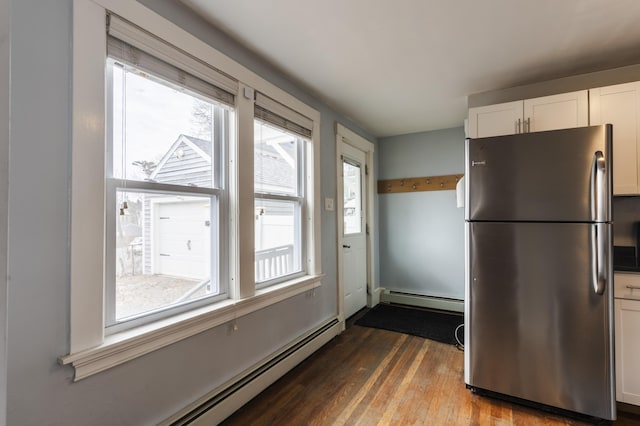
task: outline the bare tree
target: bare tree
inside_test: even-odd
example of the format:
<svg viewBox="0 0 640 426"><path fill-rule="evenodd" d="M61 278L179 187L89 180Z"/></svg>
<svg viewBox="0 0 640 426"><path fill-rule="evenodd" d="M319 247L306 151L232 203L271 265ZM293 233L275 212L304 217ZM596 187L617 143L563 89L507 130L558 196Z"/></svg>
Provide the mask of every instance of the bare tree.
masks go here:
<svg viewBox="0 0 640 426"><path fill-rule="evenodd" d="M140 167L142 171L145 175L147 179L149 179L151 175L156 168L158 164L154 161L141 160L137 160L137 161L132 162L132 165Z"/></svg>
<svg viewBox="0 0 640 426"><path fill-rule="evenodd" d="M194 98L192 107L191 122L191 136L206 140L211 140L213 117L213 104Z"/></svg>

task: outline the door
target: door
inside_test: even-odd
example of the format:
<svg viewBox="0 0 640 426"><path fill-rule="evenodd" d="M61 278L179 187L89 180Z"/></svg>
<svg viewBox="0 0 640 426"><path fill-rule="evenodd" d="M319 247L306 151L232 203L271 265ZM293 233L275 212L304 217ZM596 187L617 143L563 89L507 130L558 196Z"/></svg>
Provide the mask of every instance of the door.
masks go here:
<svg viewBox="0 0 640 426"><path fill-rule="evenodd" d="M346 319L367 305L367 270L366 219L365 157L365 153L347 144L342 144L343 209L342 262L343 267L344 315Z"/></svg>
<svg viewBox="0 0 640 426"><path fill-rule="evenodd" d="M640 405L640 365L638 361L640 360L640 301L636 300L616 299L615 304L616 355L616 372L617 400L623 402L636 405Z"/></svg>
<svg viewBox="0 0 640 426"><path fill-rule="evenodd" d="M204 279L210 277L210 228L210 214L209 201L160 202L155 204L154 213L155 257L155 273L165 275L197 279Z"/></svg>
<svg viewBox="0 0 640 426"><path fill-rule="evenodd" d="M604 265L606 285L602 294L596 292L597 261L594 239L598 238L596 229L606 225L571 223L533 223L467 222L469 264L467 318L469 341L465 351L469 368L467 379L472 386L536 402L607 419L615 413L611 311L613 292L610 262ZM611 241L605 237L610 248Z"/></svg>
<svg viewBox="0 0 640 426"><path fill-rule="evenodd" d="M584 90L580 91L567 93L524 100L524 124L523 128L525 132L535 132L589 126L588 107L588 91Z"/></svg>
<svg viewBox="0 0 640 426"><path fill-rule="evenodd" d="M469 137L473 138L497 136L520 133L522 132L523 101L510 102L473 108L469 108Z"/></svg>
<svg viewBox="0 0 640 426"><path fill-rule="evenodd" d="M634 195L640 193L638 185L638 155L638 136L640 132L640 83L629 83L599 88L590 90L590 121L592 125L612 123L615 134L613 141L613 161L614 167L613 171L614 185L613 191L614 195Z"/></svg>
<svg viewBox="0 0 640 426"><path fill-rule="evenodd" d="M563 130L467 140L466 178L468 193L467 220L536 221L610 221L610 190L611 170L610 163L611 141L610 126L595 126Z"/></svg>

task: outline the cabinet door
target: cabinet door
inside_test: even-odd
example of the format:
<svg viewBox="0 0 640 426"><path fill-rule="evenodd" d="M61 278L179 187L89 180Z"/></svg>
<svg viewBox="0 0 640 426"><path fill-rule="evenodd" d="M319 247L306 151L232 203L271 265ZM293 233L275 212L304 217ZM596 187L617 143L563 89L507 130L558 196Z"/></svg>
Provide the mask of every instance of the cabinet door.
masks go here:
<svg viewBox="0 0 640 426"><path fill-rule="evenodd" d="M613 171L614 195L627 195L640 193L638 182L638 136L640 128L640 83L629 83L599 88L590 90L590 121L592 125L596 125L609 123L613 124Z"/></svg>
<svg viewBox="0 0 640 426"><path fill-rule="evenodd" d="M638 405L640 405L640 300L615 299L615 326L616 388L616 399L621 402Z"/></svg>
<svg viewBox="0 0 640 426"><path fill-rule="evenodd" d="M510 102L473 108L469 108L469 137L474 138L496 136L520 133L522 132L522 123L523 101Z"/></svg>
<svg viewBox="0 0 640 426"><path fill-rule="evenodd" d="M588 108L588 91L583 91L573 92L524 100L524 120L526 124L524 128L526 132L534 132L587 126L589 125Z"/></svg>

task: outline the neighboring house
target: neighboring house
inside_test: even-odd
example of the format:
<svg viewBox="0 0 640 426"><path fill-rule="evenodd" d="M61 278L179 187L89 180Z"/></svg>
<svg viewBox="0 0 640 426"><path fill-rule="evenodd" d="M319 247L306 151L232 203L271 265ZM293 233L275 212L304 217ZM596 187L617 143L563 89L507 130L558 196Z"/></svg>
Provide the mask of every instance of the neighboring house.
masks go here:
<svg viewBox="0 0 640 426"><path fill-rule="evenodd" d="M143 273L168 275L196 279L206 279L210 274L208 261L211 245L208 232L201 232L204 227L210 227L215 219L211 217L211 204L209 198L183 197L170 197L155 195L145 195L142 209ZM208 187L212 185L212 143L206 140L181 134L167 151L149 177L153 182ZM256 188L263 193L289 193L295 186L295 173L291 172L296 154L294 137L257 144L254 159ZM256 202L256 251L290 245L294 237L291 221L293 207L281 202L259 198Z"/></svg>
<svg viewBox="0 0 640 426"><path fill-rule="evenodd" d="M158 274L197 279L207 279L210 274L208 258L211 250L210 232L201 232L211 225L211 205L209 198L185 197L169 197L157 195L146 195L143 204L143 273L148 274ZM212 186L212 142L202 139L181 134L167 151L149 177L150 180L161 183L208 187Z"/></svg>

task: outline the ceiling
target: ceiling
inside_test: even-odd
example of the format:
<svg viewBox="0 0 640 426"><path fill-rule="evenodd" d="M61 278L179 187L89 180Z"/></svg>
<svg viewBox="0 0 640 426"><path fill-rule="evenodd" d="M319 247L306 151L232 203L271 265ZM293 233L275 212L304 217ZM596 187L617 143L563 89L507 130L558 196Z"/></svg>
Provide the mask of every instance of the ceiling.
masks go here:
<svg viewBox="0 0 640 426"><path fill-rule="evenodd" d="M467 95L632 64L640 63L640 1L636 0L340 0L303 1L297 0L236 0L230 1L180 0L214 25L268 61L310 92L375 136L380 137L461 126L466 115Z"/></svg>

